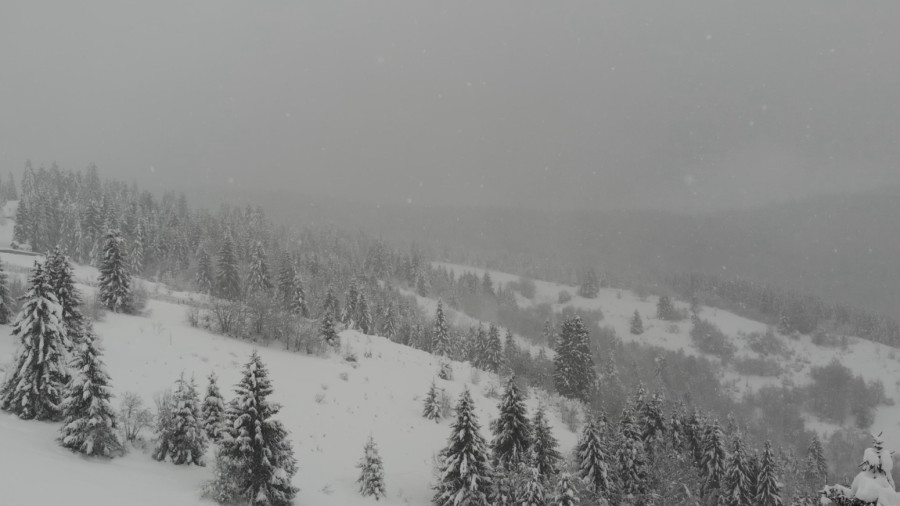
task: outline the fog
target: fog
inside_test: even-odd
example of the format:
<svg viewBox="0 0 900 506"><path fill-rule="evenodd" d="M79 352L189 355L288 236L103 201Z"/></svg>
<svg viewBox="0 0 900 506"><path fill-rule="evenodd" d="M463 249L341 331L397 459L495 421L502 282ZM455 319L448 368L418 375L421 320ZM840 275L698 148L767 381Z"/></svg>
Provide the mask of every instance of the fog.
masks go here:
<svg viewBox="0 0 900 506"><path fill-rule="evenodd" d="M900 5L895 2L730 2L693 0L678 2L367 2L5 2L0 9L0 166L18 173L26 161L80 168L94 161L103 173L157 188L277 191L397 205L486 205L552 208L644 207L693 211L749 206L814 194L864 190L897 183L900 69L896 64Z"/></svg>

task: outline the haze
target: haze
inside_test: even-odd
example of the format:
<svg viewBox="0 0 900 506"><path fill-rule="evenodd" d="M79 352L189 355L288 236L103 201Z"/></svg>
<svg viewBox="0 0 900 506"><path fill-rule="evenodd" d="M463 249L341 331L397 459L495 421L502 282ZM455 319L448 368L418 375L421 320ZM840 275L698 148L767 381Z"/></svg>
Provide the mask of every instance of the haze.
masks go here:
<svg viewBox="0 0 900 506"><path fill-rule="evenodd" d="M25 161L79 168L95 161L103 174L157 187L196 190L206 188L328 196L386 204L494 205L551 208L645 207L691 211L750 206L813 194L863 190L899 183L897 131L900 126L900 66L896 65L898 2L731 2L694 0L677 2L397 2L5 2L0 11L0 165L18 174Z"/></svg>

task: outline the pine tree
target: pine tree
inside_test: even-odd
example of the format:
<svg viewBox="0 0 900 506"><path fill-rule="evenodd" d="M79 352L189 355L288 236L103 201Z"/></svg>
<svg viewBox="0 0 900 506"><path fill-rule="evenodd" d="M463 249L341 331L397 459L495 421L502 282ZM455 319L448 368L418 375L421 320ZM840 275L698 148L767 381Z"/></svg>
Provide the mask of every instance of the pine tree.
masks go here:
<svg viewBox="0 0 900 506"><path fill-rule="evenodd" d="M659 297L657 305L657 318L664 320L673 320L677 318L677 313L670 297L666 295L663 295Z"/></svg>
<svg viewBox="0 0 900 506"><path fill-rule="evenodd" d="M495 295L494 289L494 285L489 272L485 271L482 278L481 285L482 291L486 294L491 295Z"/></svg>
<svg viewBox="0 0 900 506"><path fill-rule="evenodd" d="M196 285L199 292L205 294L211 294L213 291L213 276L211 259L205 248L200 247L198 254L198 265L196 279Z"/></svg>
<svg viewBox="0 0 900 506"><path fill-rule="evenodd" d="M631 320L630 329L630 333L634 335L639 335L643 334L644 330L642 320L637 310L635 310L633 316Z"/></svg>
<svg viewBox="0 0 900 506"><path fill-rule="evenodd" d="M559 393L567 398L585 399L597 380L592 354L589 345L589 335L580 317L576 315L566 320L563 324L557 345L554 361L554 385Z"/></svg>
<svg viewBox="0 0 900 506"><path fill-rule="evenodd" d="M301 316L305 318L309 318L309 310L306 299L306 296L302 279L299 271L296 271L293 286L293 292L292 294L289 308L293 314Z"/></svg>
<svg viewBox="0 0 900 506"><path fill-rule="evenodd" d="M17 415L22 419L57 420L61 419L61 407L67 375L64 362L66 332L62 316L62 312L41 265L36 261L30 277L30 288L25 297L25 303L14 324L12 334L20 339L21 347L11 374L0 388L0 408Z"/></svg>
<svg viewBox="0 0 900 506"><path fill-rule="evenodd" d="M596 272L593 268L588 268L583 275L578 291L578 295L587 298L596 298L599 293L600 284Z"/></svg>
<svg viewBox="0 0 900 506"><path fill-rule="evenodd" d="M495 466L513 469L520 463L526 461L531 444L532 434L531 423L527 416L527 412L522 395L515 381L515 377L511 376L507 381L504 394L498 406L499 416L492 424L491 428L493 435L491 446Z"/></svg>
<svg viewBox="0 0 900 506"><path fill-rule="evenodd" d="M356 281L354 278L351 282L344 300L344 309L342 313L340 313L340 322L344 324L349 328L356 328L359 318L359 300L360 292Z"/></svg>
<svg viewBox="0 0 900 506"><path fill-rule="evenodd" d="M381 335L388 338L393 338L396 334L396 317L393 303L388 303L381 325Z"/></svg>
<svg viewBox="0 0 900 506"><path fill-rule="evenodd" d="M208 387L201 408L201 414L203 430L209 440L216 442L220 441L225 417L225 404L217 383L217 378L214 372L208 376Z"/></svg>
<svg viewBox="0 0 900 506"><path fill-rule="evenodd" d="M808 449L809 460L812 464L807 473L815 477L814 485L819 486L824 485L827 481L827 470L828 472L827 460L824 454L824 450L820 440L818 434L814 433Z"/></svg>
<svg viewBox="0 0 900 506"><path fill-rule="evenodd" d="M748 471L748 462L743 447L743 443L739 437L735 437L733 445L733 450L729 460L725 476L722 494L722 502L723 506L754 506L755 493L751 486L751 480Z"/></svg>
<svg viewBox="0 0 900 506"><path fill-rule="evenodd" d="M624 411L621 422L621 442L616 454L617 465L621 492L626 495L638 495L646 492L647 464L645 449L638 426L635 422L635 416L631 408L627 407Z"/></svg>
<svg viewBox="0 0 900 506"><path fill-rule="evenodd" d="M9 287L8 276L2 264L4 263L0 262L0 324L9 324L13 316L14 302L10 294Z"/></svg>
<svg viewBox="0 0 900 506"><path fill-rule="evenodd" d="M360 492L364 497L372 496L377 500L386 496L385 492L384 475L382 461L375 443L371 435L364 448L364 455L357 466L360 470L360 475L357 481L360 485Z"/></svg>
<svg viewBox="0 0 900 506"><path fill-rule="evenodd" d="M482 341L483 347L480 353L479 367L487 371L495 373L499 371L503 363L503 353L502 342L499 335L499 328L492 323L489 327L487 338Z"/></svg>
<svg viewBox="0 0 900 506"><path fill-rule="evenodd" d="M548 347L555 348L555 331L552 324L551 320L547 319L544 323L544 326L542 331L542 335Z"/></svg>
<svg viewBox="0 0 900 506"><path fill-rule="evenodd" d="M83 329L81 338L76 345L71 363L71 367L75 374L68 388L62 407L64 423L61 429L60 442L62 446L89 456L113 457L124 450L115 433L116 426L116 415L110 404L110 380L101 357L102 352L91 329L88 327Z"/></svg>
<svg viewBox="0 0 900 506"><path fill-rule="evenodd" d="M358 315L357 326L361 333L366 334L374 334L374 325L369 307L367 298L364 292L361 292L358 300Z"/></svg>
<svg viewBox="0 0 900 506"><path fill-rule="evenodd" d="M642 440L650 447L655 440L663 438L666 428L663 411L663 397L657 392L649 399L641 403L639 407L640 411L637 414L639 420L638 424Z"/></svg>
<svg viewBox="0 0 900 506"><path fill-rule="evenodd" d="M326 293L323 304L322 311L323 314L331 314L333 320L338 319L341 314L340 305L338 300L334 293L333 287L329 286Z"/></svg>
<svg viewBox="0 0 900 506"><path fill-rule="evenodd" d="M552 506L575 506L579 504L578 494L572 484L570 476L568 473L563 473L557 483L556 490L552 503Z"/></svg>
<svg viewBox="0 0 900 506"><path fill-rule="evenodd" d="M164 415L167 419L160 421L159 441L153 453L153 459L162 461L169 457L175 465L189 464L203 465L202 458L206 448L206 443L204 439L203 422L200 412L199 400L194 380L186 381L182 375L176 382L176 388L171 399L171 404Z"/></svg>
<svg viewBox="0 0 900 506"><path fill-rule="evenodd" d="M76 341L80 333L80 328L83 322L83 317L79 308L82 302L79 292L75 287L73 271L70 261L57 247L48 255L44 265L45 274L61 308L63 320L66 326L69 341Z"/></svg>
<svg viewBox="0 0 900 506"><path fill-rule="evenodd" d="M776 465L770 442L766 441L764 450L757 479L756 478L757 485L754 504L757 506L783 506L783 502L781 496L781 486L778 482L775 475L776 471Z"/></svg>
<svg viewBox="0 0 900 506"><path fill-rule="evenodd" d="M486 444L480 433L480 427L474 411L474 407L470 392L466 389L461 395L456 407L456 420L452 426L452 432L446 448L441 451L440 457L439 481L435 488L434 504L438 506L477 505L486 505L492 486L491 473Z"/></svg>
<svg viewBox="0 0 900 506"><path fill-rule="evenodd" d="M283 309L292 310L293 304L293 299L295 292L295 287L296 271L288 255L285 254L281 261L281 266L279 272L278 289L278 293Z"/></svg>
<svg viewBox="0 0 900 506"><path fill-rule="evenodd" d="M228 300L236 300L240 298L241 294L240 278L238 270L237 260L235 255L233 241L230 233L226 233L224 240L218 255L218 269L216 279L216 285L217 295Z"/></svg>
<svg viewBox="0 0 900 506"><path fill-rule="evenodd" d="M320 336L325 343L333 347L337 347L339 344L339 337L335 329L332 313L326 311L323 317L320 328Z"/></svg>
<svg viewBox="0 0 900 506"><path fill-rule="evenodd" d="M101 302L107 309L116 312L129 312L132 308L131 278L127 265L124 248L124 241L119 231L111 229L105 234L102 258L100 265L99 291Z"/></svg>
<svg viewBox="0 0 900 506"><path fill-rule="evenodd" d="M610 489L610 482L608 458L603 439L603 432L605 424L605 420L602 414L591 418L585 427L575 449L576 462L578 466L578 476L592 492L605 497Z"/></svg>
<svg viewBox="0 0 900 506"><path fill-rule="evenodd" d="M700 469L703 480L703 494L708 494L722 486L726 471L726 453L724 439L724 435L717 419L713 423L706 427L702 445L703 451L700 464Z"/></svg>
<svg viewBox="0 0 900 506"><path fill-rule="evenodd" d="M533 439L531 449L531 459L534 466L541 476L547 478L554 476L558 471L558 464L562 460L562 456L558 450L558 442L553 435L550 427L547 422L545 412L543 406L539 406L536 411L532 421L533 431Z"/></svg>
<svg viewBox="0 0 900 506"><path fill-rule="evenodd" d="M297 463L285 429L280 422L273 419L280 409L280 405L267 400L273 391L268 371L255 350L244 368L242 379L235 388L236 397L227 408L227 428L223 433L216 464L215 479L208 492L215 499L223 503L246 501L255 505L289 506L298 490L290 483L297 469Z"/></svg>
<svg viewBox="0 0 900 506"><path fill-rule="evenodd" d="M139 224L135 231L133 243L129 256L131 264L130 269L133 274L137 275L142 273L144 268L144 248L143 227Z"/></svg>
<svg viewBox="0 0 900 506"><path fill-rule="evenodd" d="M434 382L432 382L431 386L426 396L424 404L423 415L424 418L435 421L436 423L440 421L441 417L441 409L438 390Z"/></svg>
<svg viewBox="0 0 900 506"><path fill-rule="evenodd" d="M272 288L272 284L269 272L266 253L261 242L257 241L254 245L251 257L250 266L250 270L247 281L248 292L257 294L261 293L268 294Z"/></svg>
<svg viewBox="0 0 900 506"><path fill-rule="evenodd" d="M435 317L432 345L432 353L439 356L450 356L451 350L451 345L448 326L444 315L443 304L439 299L437 306Z"/></svg>
<svg viewBox="0 0 900 506"><path fill-rule="evenodd" d="M520 490L515 494L518 502L516 504L522 506L546 506L547 502L547 495L541 474L534 468L528 468L522 481L519 486Z"/></svg>

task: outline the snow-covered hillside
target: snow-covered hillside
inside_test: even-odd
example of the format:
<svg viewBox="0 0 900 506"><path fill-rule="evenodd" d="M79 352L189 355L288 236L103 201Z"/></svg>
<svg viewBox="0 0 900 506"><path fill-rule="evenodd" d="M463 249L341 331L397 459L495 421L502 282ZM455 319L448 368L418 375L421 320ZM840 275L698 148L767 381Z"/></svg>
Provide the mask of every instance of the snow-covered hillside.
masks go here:
<svg viewBox="0 0 900 506"><path fill-rule="evenodd" d="M879 406L872 429L876 432L883 430L888 448L900 448L900 374L900 350L869 341L850 337L846 348L816 346L809 336L790 337L778 336L789 350L788 357L773 358L782 366L783 373L777 377L748 376L740 374L730 367L721 368L722 382L731 386L734 394L738 396L749 390L755 390L765 385L786 382L798 385L808 383L810 367L828 365L835 357L844 365L868 381L879 380L884 383L886 393L894 402L894 406ZM517 303L523 307L545 303L551 305L558 313L567 304L577 308L602 310L604 317L602 324L612 326L623 341L655 346L694 355L704 355L693 343L690 336L691 323L686 320L675 324L655 318L657 297L642 298L628 290L600 289L598 297L589 299L577 295L577 287L544 281L535 280L536 292L534 299L527 299L516 293ZM768 325L720 309L705 307L700 312L701 318L712 322L731 338L737 349L736 357L759 357L757 353L751 350L744 336L754 332L764 333ZM433 266L446 268L458 276L465 272L472 272L482 278L486 270L457 264L434 262ZM496 285L518 281L519 276L494 270L487 270ZM645 333L636 336L630 333L630 321L636 309L643 319ZM823 433L833 431L836 427L809 416L809 427ZM557 303L560 291L567 291L573 298L565 305ZM690 305L684 301L674 301L677 308L687 309Z"/></svg>
<svg viewBox="0 0 900 506"><path fill-rule="evenodd" d="M427 504L431 498L433 456L446 444L450 422L432 423L421 417L422 401L432 379L454 399L467 386L471 388L485 437L489 437L489 422L497 413L497 400L483 395L492 387L502 390L495 375L472 372L468 365L454 363L454 381L436 379L439 363L432 355L393 343L386 339L345 330L341 335L342 350L322 359L217 336L186 324L186 306L170 300L188 298L192 294L168 294L165 300L150 299L145 316L128 316L110 313L94 327L103 344L114 393L136 392L152 407L154 394L172 386L180 374L193 375L204 389L207 375L214 370L227 397L251 351L256 347L269 368L275 389L274 400L284 406L278 417L290 431L300 469L293 483L301 489L296 504L335 505L371 504L357 493L357 464L370 433L379 446L384 463L388 497L381 504ZM211 478L212 466L201 469L154 462L147 453L135 448L126 457L109 461L88 460L60 448L55 442L58 424L22 421L6 413L0 413L0 492L4 504L177 505L198 504L202 484ZM17 344L7 325L0 328L0 367L7 370ZM566 453L574 446L575 435L551 415L555 435ZM30 266L34 257L4 253L0 257L10 266ZM96 270L79 265L75 273L80 282L95 280ZM33 476L52 476L52 486L34 487ZM527 404L533 409L538 405L538 395L532 395ZM357 357L355 363L344 359L351 353ZM93 290L82 283L82 291Z"/></svg>

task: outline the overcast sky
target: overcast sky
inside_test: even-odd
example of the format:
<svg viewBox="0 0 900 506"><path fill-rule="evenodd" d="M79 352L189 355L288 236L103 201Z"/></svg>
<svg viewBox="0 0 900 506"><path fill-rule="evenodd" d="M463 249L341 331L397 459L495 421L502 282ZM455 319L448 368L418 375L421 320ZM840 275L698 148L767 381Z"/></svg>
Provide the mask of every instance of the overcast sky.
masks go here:
<svg viewBox="0 0 900 506"><path fill-rule="evenodd" d="M809 194L900 183L900 29L900 2L893 0L858 2L813 0L741 2L720 0L600 1L268 1L40 2L5 0L0 7L0 164L19 173L26 159L78 169L94 161L103 173L159 187L238 186L393 203L529 205L584 208L627 205L696 210L748 205Z"/></svg>

